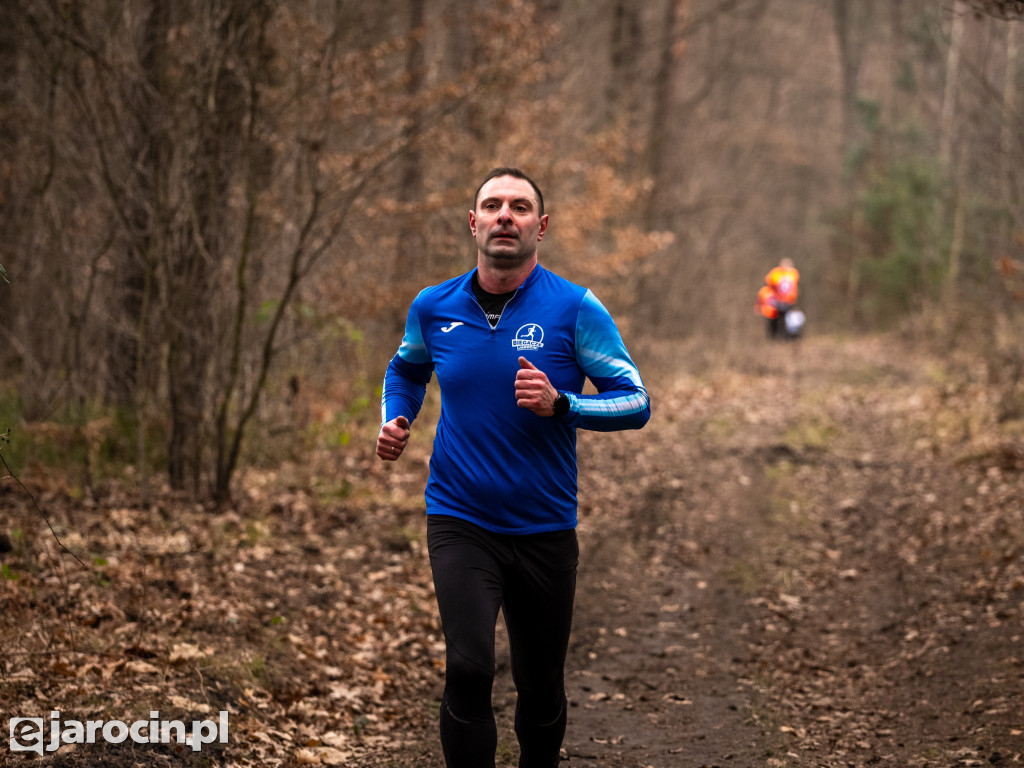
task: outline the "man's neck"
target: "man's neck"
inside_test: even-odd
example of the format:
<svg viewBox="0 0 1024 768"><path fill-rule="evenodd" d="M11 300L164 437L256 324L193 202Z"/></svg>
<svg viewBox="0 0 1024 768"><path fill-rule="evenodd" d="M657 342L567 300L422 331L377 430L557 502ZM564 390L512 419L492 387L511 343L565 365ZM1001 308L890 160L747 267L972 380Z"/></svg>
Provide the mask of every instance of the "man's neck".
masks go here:
<svg viewBox="0 0 1024 768"><path fill-rule="evenodd" d="M535 252L530 258L518 265L507 267L495 264L493 260L481 254L478 258L477 278L481 287L488 293L499 294L507 293L516 290L522 285L538 263L538 258Z"/></svg>

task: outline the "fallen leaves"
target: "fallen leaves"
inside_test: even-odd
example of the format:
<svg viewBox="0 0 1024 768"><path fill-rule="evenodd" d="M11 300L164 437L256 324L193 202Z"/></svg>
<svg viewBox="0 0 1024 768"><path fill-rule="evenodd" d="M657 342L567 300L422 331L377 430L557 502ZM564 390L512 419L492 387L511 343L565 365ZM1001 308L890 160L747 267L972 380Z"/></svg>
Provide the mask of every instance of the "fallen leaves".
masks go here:
<svg viewBox="0 0 1024 768"><path fill-rule="evenodd" d="M130 712L158 709L168 717L187 719L226 707L231 713L231 742L225 750L239 760L255 759L259 765L342 765L358 754L378 753L389 744L404 745L408 733L423 726L443 668L443 649L425 554L414 538L422 535L422 511L382 508L361 526L346 525L344 508L325 509L309 499L284 506L275 498L256 496L265 503L217 515L166 499L148 510L117 503L72 511L73 499L48 498L52 516L75 520L80 547L99 554L94 571L68 568L47 551L50 544L29 510L14 494L0 494L8 522L24 532L15 559L5 559L21 576L0 585L0 599L7 610L0 612L0 687L6 700L27 716L54 709L77 712L94 691L118 690L116 697L103 696L108 719L131 719ZM376 527L401 529L412 541L404 547L377 546ZM272 508L296 514L295 519L271 514ZM421 700L421 709L402 705Z"/></svg>
<svg viewBox="0 0 1024 768"><path fill-rule="evenodd" d="M786 376L730 371L704 379L681 377L652 391L661 412L674 414L632 435L581 434L581 604L573 648L575 698L570 732L593 758L646 753L630 765L669 764L664 757L706 751L693 764L731 765L754 751L768 765L932 767L1019 763L1024 660L1024 490L1017 455L984 412L969 418L971 444L947 445L936 435L987 403L972 388L939 397L911 356L850 345L813 350L795 395ZM136 712L191 718L224 709L231 711L231 740L217 764L290 768L295 765L422 766L424 743L433 744L445 656L424 544L422 456L394 474L353 453L342 464L350 490L345 498L317 494L289 468L251 471L237 508L213 513L166 493L145 508L114 486L95 505L43 490L58 529L83 552L88 571L62 557L19 494L0 485L0 512L11 535L0 590L0 696L12 710L31 716L57 708L128 719ZM740 741L740 731L761 733L756 749ZM311 456L309 474L317 464L337 472L338 463ZM820 424L837 426L825 445ZM498 712L512 718L514 696Z"/></svg>

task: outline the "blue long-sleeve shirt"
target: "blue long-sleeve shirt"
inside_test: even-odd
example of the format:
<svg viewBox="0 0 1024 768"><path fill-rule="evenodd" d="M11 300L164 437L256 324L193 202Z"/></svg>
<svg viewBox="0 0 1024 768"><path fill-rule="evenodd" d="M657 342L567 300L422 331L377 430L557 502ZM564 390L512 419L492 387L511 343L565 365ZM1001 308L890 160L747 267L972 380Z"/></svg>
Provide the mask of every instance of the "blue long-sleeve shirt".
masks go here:
<svg viewBox="0 0 1024 768"><path fill-rule="evenodd" d="M576 428L608 431L643 427L650 417L649 395L609 313L591 291L568 281L537 265L504 309L496 327L492 328L472 291L472 272L422 290L410 307L403 340L385 375L381 412L384 423L404 414L411 424L419 412L431 374L436 373L442 400L426 492L427 513L457 516L499 533L523 534L573 528L577 521ZM521 355L546 374L554 387L569 396L570 412L562 418L545 418L517 405L514 386ZM598 393L581 395L585 379L589 378Z"/></svg>

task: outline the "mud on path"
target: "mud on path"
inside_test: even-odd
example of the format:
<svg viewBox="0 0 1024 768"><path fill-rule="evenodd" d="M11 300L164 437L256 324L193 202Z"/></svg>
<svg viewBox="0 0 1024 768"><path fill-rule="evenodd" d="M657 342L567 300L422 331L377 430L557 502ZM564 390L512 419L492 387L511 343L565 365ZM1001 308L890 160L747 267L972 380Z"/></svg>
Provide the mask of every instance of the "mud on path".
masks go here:
<svg viewBox="0 0 1024 768"><path fill-rule="evenodd" d="M755 348L733 365L672 370L649 351L654 418L640 433L580 434L581 578L566 683L571 706L562 763L569 768L948 766L1018 765L1024 755L1024 391L973 360L934 360L891 339L805 339L774 361ZM153 710L188 720L230 710L230 742L197 752L184 745L72 745L41 757L0 751L0 765L127 766L175 765L425 767L442 766L435 725L443 672L443 652L423 543L422 490L430 437L422 434L405 462L384 467L363 448L310 457L282 469L248 472L238 508L214 513L166 495L145 507L113 485L102 497L84 500L51 483L32 486L67 543L92 558L86 571L64 562L19 488L0 482L0 533L14 534L0 588L0 700L11 713L135 719ZM517 765L507 653L502 647L495 691L501 768Z"/></svg>

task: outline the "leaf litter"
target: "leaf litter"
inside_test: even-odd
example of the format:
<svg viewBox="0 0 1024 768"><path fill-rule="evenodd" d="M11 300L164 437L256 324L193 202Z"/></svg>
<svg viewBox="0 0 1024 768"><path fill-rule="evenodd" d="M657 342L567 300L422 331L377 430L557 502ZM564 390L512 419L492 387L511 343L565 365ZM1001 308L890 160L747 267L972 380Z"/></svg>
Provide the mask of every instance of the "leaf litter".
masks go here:
<svg viewBox="0 0 1024 768"><path fill-rule="evenodd" d="M972 361L939 361L893 340L808 339L788 359L740 363L698 373L661 371L651 381L655 418L641 433L580 434L580 581L566 682L571 707L562 763L569 766L919 766L1016 765L1024 753L1024 463L1023 424L999 417L999 396ZM40 761L55 766L164 766L442 765L435 729L445 658L426 554L422 496L430 440L420 434L401 464L384 466L372 457L372 436L332 452L314 451L303 465L246 470L235 506L215 512L164 490L144 507L128 488L113 483L94 499L76 498L60 481L41 476L23 478L82 567L62 551L20 486L0 481L1 530L10 545L0 558L0 697L11 716L44 717L56 709L66 719L204 719L230 712L228 744L88 744L68 745ZM517 764L507 647L500 633L495 700L499 729L498 766ZM29 764L35 757L0 751L0 764Z"/></svg>

